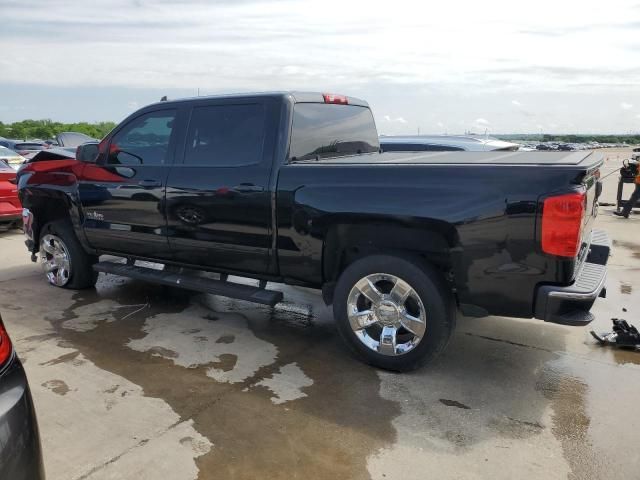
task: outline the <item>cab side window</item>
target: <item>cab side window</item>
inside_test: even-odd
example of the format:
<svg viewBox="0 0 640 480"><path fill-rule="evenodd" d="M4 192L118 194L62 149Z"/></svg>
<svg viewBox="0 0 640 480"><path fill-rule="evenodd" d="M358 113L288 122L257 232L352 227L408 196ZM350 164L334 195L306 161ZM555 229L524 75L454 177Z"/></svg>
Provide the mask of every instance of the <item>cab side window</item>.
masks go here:
<svg viewBox="0 0 640 480"><path fill-rule="evenodd" d="M194 108L191 115L186 141L184 165L227 167L243 166L261 163L265 131L265 109L263 104L245 104L243 105L214 105Z"/></svg>
<svg viewBox="0 0 640 480"><path fill-rule="evenodd" d="M158 166L168 163L169 144L174 127L176 114L176 110L165 110L156 112L150 112L134 119L116 134L111 141L107 163L119 165L145 165Z"/></svg>

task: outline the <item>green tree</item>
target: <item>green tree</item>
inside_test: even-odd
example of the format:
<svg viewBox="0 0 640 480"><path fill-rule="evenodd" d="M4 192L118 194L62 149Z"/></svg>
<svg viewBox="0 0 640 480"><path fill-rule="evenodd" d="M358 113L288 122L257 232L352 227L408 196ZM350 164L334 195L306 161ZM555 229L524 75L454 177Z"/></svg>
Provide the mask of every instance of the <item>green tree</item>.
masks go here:
<svg viewBox="0 0 640 480"><path fill-rule="evenodd" d="M101 139L117 125L113 122L104 122L90 123L86 122L68 123L55 122L49 119L36 120L28 119L22 121L6 124L0 121L0 136L7 138L22 139L20 140L38 138L44 140L53 138L59 133L69 131L83 133L97 139Z"/></svg>

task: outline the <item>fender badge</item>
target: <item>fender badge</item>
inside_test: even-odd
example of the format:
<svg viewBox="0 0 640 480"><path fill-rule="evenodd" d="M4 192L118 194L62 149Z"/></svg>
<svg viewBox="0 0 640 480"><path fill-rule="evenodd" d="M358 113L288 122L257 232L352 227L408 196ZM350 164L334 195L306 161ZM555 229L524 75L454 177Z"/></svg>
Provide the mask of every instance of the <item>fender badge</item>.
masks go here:
<svg viewBox="0 0 640 480"><path fill-rule="evenodd" d="M94 211L92 212L87 212L86 216L87 218L92 220L103 221L104 219L104 215L100 213Z"/></svg>

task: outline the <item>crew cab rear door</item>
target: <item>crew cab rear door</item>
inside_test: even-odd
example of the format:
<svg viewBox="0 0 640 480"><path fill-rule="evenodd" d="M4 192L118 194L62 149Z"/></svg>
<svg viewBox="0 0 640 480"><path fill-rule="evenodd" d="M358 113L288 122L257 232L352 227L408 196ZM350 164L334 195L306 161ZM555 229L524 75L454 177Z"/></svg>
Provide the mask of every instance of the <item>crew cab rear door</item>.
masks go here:
<svg viewBox="0 0 640 480"><path fill-rule="evenodd" d="M120 253L152 258L169 258L170 252L166 232L166 219L162 210L168 171L173 160L177 131L178 109L169 108L144 112L126 122L111 136L107 154L96 166L101 174L82 179L79 186L80 197L85 218L84 227L88 242L95 248L101 251Z"/></svg>
<svg viewBox="0 0 640 480"><path fill-rule="evenodd" d="M233 272L268 273L272 243L272 210L269 183L272 170L273 151L277 131L280 102L268 97L208 99L192 104L188 113L188 125L182 144L178 148L177 160L168 177L165 210L167 218L169 239L174 259L183 263L205 266Z"/></svg>

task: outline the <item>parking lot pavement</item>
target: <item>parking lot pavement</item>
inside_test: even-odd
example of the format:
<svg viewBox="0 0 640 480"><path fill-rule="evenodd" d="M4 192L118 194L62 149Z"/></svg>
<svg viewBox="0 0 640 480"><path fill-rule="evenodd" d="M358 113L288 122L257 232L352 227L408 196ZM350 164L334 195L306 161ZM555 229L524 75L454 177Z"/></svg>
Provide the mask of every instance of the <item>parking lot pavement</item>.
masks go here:
<svg viewBox="0 0 640 480"><path fill-rule="evenodd" d="M95 290L76 292L49 287L27 256L20 234L13 232L1 234L0 309L27 371L36 403L49 479L133 479L365 478L386 479L636 478L640 465L640 421L635 413L640 392L640 354L595 345L585 328L564 327L535 321L498 318L460 319L456 334L444 355L432 364L411 374L391 374L368 367L350 357L335 333L331 314L315 292L284 286L286 302L273 308L169 289L115 277L101 277ZM607 298L596 302L594 329L610 330L610 317L622 317L640 325L640 214L626 221L611 215L612 207L604 207L597 221L615 240L609 271ZM615 174L606 180L605 199L615 195ZM619 168L612 161L605 168Z"/></svg>

